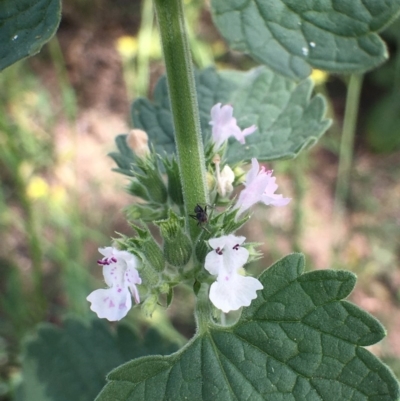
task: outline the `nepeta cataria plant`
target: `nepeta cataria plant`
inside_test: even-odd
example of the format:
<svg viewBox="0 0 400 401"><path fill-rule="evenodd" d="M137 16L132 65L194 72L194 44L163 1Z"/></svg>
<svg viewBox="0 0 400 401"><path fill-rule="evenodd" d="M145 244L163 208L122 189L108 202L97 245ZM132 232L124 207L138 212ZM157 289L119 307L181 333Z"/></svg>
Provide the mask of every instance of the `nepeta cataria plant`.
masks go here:
<svg viewBox="0 0 400 401"><path fill-rule="evenodd" d="M399 0L376 1L334 0L307 1L261 0L250 1L212 0L211 7L215 23L232 48L249 54L262 65L247 72L206 70L193 72L185 28L184 11L180 0L155 0L154 4L163 46L166 74L156 86L153 102L137 98L132 107L132 118L135 128L144 130L150 146L133 147L138 132L117 137L119 152L112 154L120 172L130 177L129 191L144 202L130 206L129 214L142 223L131 223L138 235L116 239L114 246L101 249L104 258L100 260L107 288L95 290L87 297L99 317L113 321L122 319L132 306L132 300L148 314L152 313L162 293L170 302L175 285L188 284L195 293L197 331L193 339L177 352L167 356L149 356L135 359L113 370L107 377L108 383L97 397L97 401L132 400L271 400L397 400L400 396L398 382L388 368L364 348L382 339L386 332L376 319L345 300L355 285L355 275L346 271L327 270L304 273L304 257L300 254L291 254L278 261L257 278L246 275L245 265L259 256L255 248L235 232L244 224L252 225L251 208L256 203L284 207L291 201L277 190L276 177L259 163L282 158L293 158L318 140L331 123L325 117L325 101L320 95L311 97L313 83L308 77L312 67L338 72L361 72L375 67L387 57L385 46L377 34L400 10ZM233 326L224 325L223 314L241 309L241 316ZM158 226L163 243L158 243L147 228L148 222ZM21 36L9 35L6 50L18 41ZM245 177L241 168L250 161L252 166ZM232 198L234 187L241 187L238 197ZM7 54L3 66L15 60Z"/></svg>

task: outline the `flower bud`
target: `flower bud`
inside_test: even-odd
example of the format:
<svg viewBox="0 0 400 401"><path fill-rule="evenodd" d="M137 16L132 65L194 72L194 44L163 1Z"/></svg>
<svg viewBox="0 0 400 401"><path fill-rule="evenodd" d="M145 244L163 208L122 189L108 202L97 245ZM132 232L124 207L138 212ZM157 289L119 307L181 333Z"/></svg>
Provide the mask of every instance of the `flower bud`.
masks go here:
<svg viewBox="0 0 400 401"><path fill-rule="evenodd" d="M215 187L215 183L216 181L214 177L211 173L207 171L206 176L206 185L209 192L211 192Z"/></svg>
<svg viewBox="0 0 400 401"><path fill-rule="evenodd" d="M162 283L159 287L159 292L162 294L168 294L170 292L170 288L169 284L164 282L165 283Z"/></svg>
<svg viewBox="0 0 400 401"><path fill-rule="evenodd" d="M126 141L128 145L134 152L137 156L142 158L150 154L150 151L148 145L148 137L146 132L142 130L138 129L134 129L129 132L129 133L126 138Z"/></svg>
<svg viewBox="0 0 400 401"><path fill-rule="evenodd" d="M225 165L221 172L217 176L218 182L218 186L217 190L219 195L224 198L224 197L228 196L232 193L233 189L233 184L235 177L234 173L231 168L227 165Z"/></svg>
<svg viewBox="0 0 400 401"><path fill-rule="evenodd" d="M213 159L213 162L215 166L215 170L217 185L217 191L220 196L224 198L232 193L233 189L233 183L235 179L235 175L231 168L227 165L225 165L221 172L220 167L221 159L219 154L216 154Z"/></svg>
<svg viewBox="0 0 400 401"><path fill-rule="evenodd" d="M235 176L235 185L238 185L244 183L246 177L246 173L243 169L242 167L238 166L236 167L235 167L233 171Z"/></svg>
<svg viewBox="0 0 400 401"><path fill-rule="evenodd" d="M144 313L147 317L151 317L155 310L157 306L158 302L158 295L154 294L152 294L144 301L142 305L142 309Z"/></svg>
<svg viewBox="0 0 400 401"><path fill-rule="evenodd" d="M184 266L188 263L192 255L192 245L190 240L184 230L185 222L184 218L178 216L171 210L170 210L168 219L155 222L160 228L161 234L164 240L164 256L167 262L176 267Z"/></svg>

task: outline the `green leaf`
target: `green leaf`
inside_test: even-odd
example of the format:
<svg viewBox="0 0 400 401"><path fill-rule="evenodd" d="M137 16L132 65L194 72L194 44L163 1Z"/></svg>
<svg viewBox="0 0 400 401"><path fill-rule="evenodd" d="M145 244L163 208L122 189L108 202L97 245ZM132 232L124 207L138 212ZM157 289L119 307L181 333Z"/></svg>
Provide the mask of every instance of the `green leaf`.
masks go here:
<svg viewBox="0 0 400 401"><path fill-rule="evenodd" d="M176 350L177 346L164 338L156 330L149 330L144 338L140 338L126 325L118 325L116 334L110 331L106 322L98 320L91 321L90 326L76 319L70 319L65 322L63 329L49 324L40 326L35 337L27 342L24 350L22 367L23 381L18 393L17 401L33 400L48 401L92 401L105 384L105 377L108 372L119 365L131 359L146 355L171 353Z"/></svg>
<svg viewBox="0 0 400 401"><path fill-rule="evenodd" d="M1 0L0 5L0 71L24 57L31 56L39 52L41 48L54 34L59 24L61 16L61 0Z"/></svg>
<svg viewBox="0 0 400 401"><path fill-rule="evenodd" d="M301 150L314 144L330 125L330 121L324 118L326 106L323 98L318 95L310 99L313 86L312 80L306 80L298 84L275 73L263 66L246 72L230 71L217 72L213 69L206 69L196 75L196 82L202 131L205 139L210 138L211 132L209 123L211 107L219 102L233 104L234 114L241 129L256 123L258 130L247 138L245 147L232 138L228 147L228 161L232 163L256 157L261 160L272 160L295 157ZM132 117L135 127L145 130L157 152L170 154L175 151L172 120L165 77L162 77L156 86L153 103L146 99L137 99L132 106ZM119 164L120 170L125 167ZM118 137L120 142L124 137Z"/></svg>
<svg viewBox="0 0 400 401"><path fill-rule="evenodd" d="M310 1L288 0L211 0L211 6L214 22L232 49L248 53L256 60L267 65L275 71L290 78L299 80L309 76L312 67L335 72L361 72L374 68L388 58L386 46L377 33L393 20L400 11L400 0L387 0L383 1L369 0L330 0Z"/></svg>
<svg viewBox="0 0 400 401"><path fill-rule="evenodd" d="M379 322L367 313L346 301L342 301L353 289L356 279L352 273L344 271L323 270L303 274L304 262L302 255L292 254L281 260L261 275L260 279L264 287L250 307L244 309L240 320L233 327L221 327L210 323L208 331L201 335L197 334L183 349L170 356L154 356L136 359L118 368L109 374L108 383L96 400L101 401L147 401L170 400L212 401L216 400L233 401L283 400L332 401L358 400L393 401L398 400L400 393L399 384L389 368L362 346L373 344L384 337L385 331Z"/></svg>
<svg viewBox="0 0 400 401"><path fill-rule="evenodd" d="M112 152L108 154L115 162L119 168L113 170L123 174L134 177L132 169L132 164L137 162L133 151L127 144L126 140L127 136L126 134L122 134L115 137L115 142L117 146L118 152Z"/></svg>
<svg viewBox="0 0 400 401"><path fill-rule="evenodd" d="M256 132L246 137L246 146L241 145L238 141L231 139L227 151L228 161L233 162L244 160L250 160L253 156L260 160L273 160L285 158L293 158L303 150L314 145L322 134L326 131L331 121L324 118L326 107L323 97L317 95L310 100L313 84L310 78L297 84L274 73L267 68L261 67L239 75L235 72L222 72L223 77L231 80L236 79L239 83L229 102L234 106L234 112L242 129L255 123L258 128Z"/></svg>

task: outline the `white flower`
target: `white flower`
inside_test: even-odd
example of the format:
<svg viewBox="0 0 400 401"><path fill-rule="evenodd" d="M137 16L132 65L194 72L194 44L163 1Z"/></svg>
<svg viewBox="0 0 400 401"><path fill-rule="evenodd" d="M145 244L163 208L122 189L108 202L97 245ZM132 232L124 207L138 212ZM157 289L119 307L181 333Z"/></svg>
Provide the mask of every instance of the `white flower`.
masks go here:
<svg viewBox="0 0 400 401"><path fill-rule="evenodd" d="M103 273L104 279L109 288L95 290L86 298L91 304L91 309L96 313L99 318L105 318L111 321L116 321L121 319L126 316L132 305L131 292L137 304L140 302L139 294L136 285L142 282L140 277L136 268L139 262L138 258L132 254L126 251L121 251L111 247L99 248L99 252L105 257L97 262L103 266Z"/></svg>
<svg viewBox="0 0 400 401"><path fill-rule="evenodd" d="M209 123L212 127L212 136L215 143L217 150L230 136L234 136L241 144L245 144L245 137L253 133L257 128L255 125L250 126L242 131L237 124L236 118L233 117L233 107L229 105L221 106L221 102L212 107L211 112L211 120Z"/></svg>
<svg viewBox="0 0 400 401"><path fill-rule="evenodd" d="M211 274L217 276L217 280L211 285L209 297L212 303L219 309L226 313L230 311L236 310L243 306L249 306L252 300L257 297L256 291L264 288L257 278L241 276L238 272L247 261L250 253L244 248L240 246L245 240L245 237L237 237L231 234L229 235L211 239L208 241L213 250L207 254L205 262L205 268Z"/></svg>
<svg viewBox="0 0 400 401"><path fill-rule="evenodd" d="M218 186L217 190L220 196L224 197L231 194L233 190L233 184L235 177L233 170L227 165L226 164L220 173L219 176L217 175Z"/></svg>
<svg viewBox="0 0 400 401"><path fill-rule="evenodd" d="M267 205L280 206L286 206L291 200L291 198L283 198L283 195L279 194L274 194L278 187L279 186L275 183L276 178L272 176L273 172L272 170L266 170L263 165L260 170L258 161L254 158L252 158L252 167L246 175L245 188L241 192L234 208L238 209L237 217L256 203L260 201Z"/></svg>

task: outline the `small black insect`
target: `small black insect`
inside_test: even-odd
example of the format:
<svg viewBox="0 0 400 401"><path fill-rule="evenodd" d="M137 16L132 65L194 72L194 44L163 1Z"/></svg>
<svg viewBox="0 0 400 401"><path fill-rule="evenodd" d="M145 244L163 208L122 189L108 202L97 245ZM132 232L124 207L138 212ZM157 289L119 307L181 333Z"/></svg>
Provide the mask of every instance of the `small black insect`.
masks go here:
<svg viewBox="0 0 400 401"><path fill-rule="evenodd" d="M194 209L195 214L190 214L189 216L196 220L197 220L198 224L196 225L200 226L208 222L207 208L207 204L204 208L197 204Z"/></svg>

